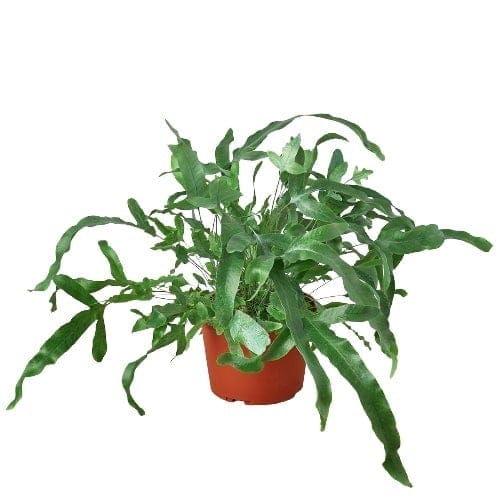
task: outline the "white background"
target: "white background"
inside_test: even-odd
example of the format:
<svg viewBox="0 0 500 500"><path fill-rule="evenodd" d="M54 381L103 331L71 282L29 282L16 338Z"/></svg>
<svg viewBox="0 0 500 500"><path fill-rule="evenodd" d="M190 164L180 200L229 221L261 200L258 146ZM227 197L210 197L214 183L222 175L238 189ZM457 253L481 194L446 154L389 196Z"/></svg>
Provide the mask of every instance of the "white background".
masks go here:
<svg viewBox="0 0 500 500"><path fill-rule="evenodd" d="M388 195L419 223L434 223L483 235L499 245L497 172L499 167L498 28L492 2L219 2L204 2L2 2L0 13L0 142L2 238L1 267L0 403L6 406L23 366L45 339L79 307L69 300L62 301L62 310L50 316L46 295L26 292L47 272L57 238L70 225L86 214L127 216L126 199L133 195L148 209L160 206L175 188L157 174L169 167L167 144L173 139L162 120L167 116L193 143L203 161L211 160L212 149L231 125L239 142L269 121L304 112L329 112L358 122L387 154L385 164L364 153L355 138L346 150L352 162L376 170L370 185ZM184 356L170 364L172 352L159 351L138 370L133 392L148 412L142 419L127 405L120 383L122 368L148 348L148 334L130 335L132 316L125 305L108 316L109 352L101 366L90 358L91 335L86 335L58 364L26 382L24 398L13 412L0 412L0 468L2 498L149 498L360 498L368 495L373 499L498 498L499 433L498 428L498 247L487 255L459 242L447 242L440 250L409 256L398 271L399 282L410 294L395 304L392 323L400 344L400 368L393 380L388 378L389 364L378 352L363 354L383 385L397 417L402 438L401 453L415 487L411 491L394 482L382 469L383 453L351 388L332 370L334 401L327 431L320 434L312 381L307 376L304 390L293 401L264 408L225 403L210 394L200 338ZM147 238L123 228L99 228L81 233L63 267L67 274L104 277L107 267L96 245L104 237L118 250L130 276L161 275L167 256L149 251ZM311 121L304 120L275 138L280 143L299 129L310 143L317 135Z"/></svg>

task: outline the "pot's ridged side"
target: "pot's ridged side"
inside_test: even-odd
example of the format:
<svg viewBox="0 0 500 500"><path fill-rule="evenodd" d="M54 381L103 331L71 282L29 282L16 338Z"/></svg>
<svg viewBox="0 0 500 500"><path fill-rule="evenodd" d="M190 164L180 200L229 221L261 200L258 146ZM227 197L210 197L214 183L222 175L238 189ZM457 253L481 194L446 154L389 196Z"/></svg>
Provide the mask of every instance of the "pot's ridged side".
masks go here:
<svg viewBox="0 0 500 500"><path fill-rule="evenodd" d="M284 357L278 360L266 362L264 369L257 373L244 373L230 366L218 366L216 360L222 354L228 352L227 343L223 335L217 335L214 329L208 325L204 325L202 329L211 388L217 396L228 401L243 401L247 404L272 404L282 402L292 398L302 387L304 378L305 366L304 360L298 351L294 348Z"/></svg>

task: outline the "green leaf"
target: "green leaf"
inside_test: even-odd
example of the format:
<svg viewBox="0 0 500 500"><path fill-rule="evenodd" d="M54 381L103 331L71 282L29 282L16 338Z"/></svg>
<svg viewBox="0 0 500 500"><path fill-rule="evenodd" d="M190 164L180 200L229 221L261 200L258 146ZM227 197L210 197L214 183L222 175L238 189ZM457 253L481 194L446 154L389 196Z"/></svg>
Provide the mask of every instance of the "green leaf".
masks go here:
<svg viewBox="0 0 500 500"><path fill-rule="evenodd" d="M309 345L304 329L298 296L298 292L294 287L284 272L282 263L277 260L270 275L286 314L286 322L295 343L313 377L317 391L317 395L316 406L320 416L320 427L323 431L325 428L332 399L331 387L329 379L314 353Z"/></svg>
<svg viewBox="0 0 500 500"><path fill-rule="evenodd" d="M273 266L275 257L272 255L259 255L253 259L248 265L245 272L245 283L255 285L259 288L266 281Z"/></svg>
<svg viewBox="0 0 500 500"><path fill-rule="evenodd" d="M379 147L368 139L364 130L354 123L339 117L335 117L329 114L313 114L309 115L297 115L285 120L272 122L262 129L249 136L241 148L237 148L234 152L234 160L246 159L250 153L256 149L268 136L271 133L282 129L299 117L308 116L321 118L340 123L348 128L356 134L361 140L363 144L368 150L376 155L379 159L384 160L385 158Z"/></svg>
<svg viewBox="0 0 500 500"><path fill-rule="evenodd" d="M234 139L233 131L230 127L226 133L224 137L221 141L216 148L215 152L215 156L216 162L219 166L223 167L227 167L231 163L230 158L230 153L229 148Z"/></svg>
<svg viewBox="0 0 500 500"><path fill-rule="evenodd" d="M75 280L65 275L60 274L54 277L54 282L58 288L62 290L72 297L81 302L89 307L92 307L98 305L98 303L96 299L86 291L86 289L82 286Z"/></svg>
<svg viewBox="0 0 500 500"><path fill-rule="evenodd" d="M374 307L348 304L344 304L333 307L329 307L321 311L318 315L317 320L328 325L345 322L364 322L377 315L378 309Z"/></svg>
<svg viewBox="0 0 500 500"><path fill-rule="evenodd" d="M288 328L285 328L273 341L262 357L264 361L274 361L280 359L290 352L290 350L295 347L295 343Z"/></svg>
<svg viewBox="0 0 500 500"><path fill-rule="evenodd" d="M232 181L227 177L219 177L211 181L208 185L208 189L211 201L215 203L216 206L227 205L239 199L241 194L237 188L232 185Z"/></svg>
<svg viewBox="0 0 500 500"><path fill-rule="evenodd" d="M217 270L214 309L216 313L216 327L218 331L226 331L233 314L235 297L238 289L243 268L244 260L241 252L228 253L225 249L222 251Z"/></svg>
<svg viewBox="0 0 500 500"><path fill-rule="evenodd" d="M333 140L339 140L348 141L348 139L341 135L336 133L327 133L319 138L316 143L316 148L320 145L328 141Z"/></svg>
<svg viewBox="0 0 500 500"><path fill-rule="evenodd" d="M446 239L454 239L463 241L472 245L482 251L487 252L492 248L492 244L487 240L481 237L474 236L464 231L459 231L448 229L442 229L441 231Z"/></svg>
<svg viewBox="0 0 500 500"><path fill-rule="evenodd" d="M340 182L342 178L347 171L348 165L344 160L341 150L336 149L332 154L328 169L327 178L332 181L336 182Z"/></svg>
<svg viewBox="0 0 500 500"><path fill-rule="evenodd" d="M67 323L57 329L54 333L41 347L38 353L29 361L16 385L15 392L15 396L12 402L8 405L7 409L13 409L22 397L23 382L28 377L32 377L41 373L45 367L51 364L55 364L60 357L70 349L83 334L96 320L96 309L89 309L78 313Z"/></svg>
<svg viewBox="0 0 500 500"><path fill-rule="evenodd" d="M122 376L122 385L126 393L128 402L141 416L145 415L144 409L137 404L131 393L131 386L134 379L136 370L140 365L148 356L150 354L159 349L169 345L177 340L177 335L167 334L157 340L152 348L147 353L136 360L128 364L125 369Z"/></svg>
<svg viewBox="0 0 500 500"><path fill-rule="evenodd" d="M157 309L153 309L149 316L139 318L133 326L132 331L133 332L141 331L147 329L152 329L160 327L166 324L167 320L166 316L161 312ZM184 309L176 304L171 304L169 305L178 306L179 312Z"/></svg>
<svg viewBox="0 0 500 500"><path fill-rule="evenodd" d="M221 355L217 358L217 364L221 366L231 366L243 372L250 373L256 373L261 371L264 367L264 363L261 357L259 356L249 358L233 353L228 352Z"/></svg>
<svg viewBox="0 0 500 500"><path fill-rule="evenodd" d="M177 180L183 187L189 197L195 196L202 197L206 194L206 181L203 166L199 160L197 154L191 147L190 141L179 138L178 144L168 146L172 153L172 168L174 175Z"/></svg>
<svg viewBox="0 0 500 500"><path fill-rule="evenodd" d="M105 355L107 351L107 347L106 332L104 318L104 308L100 308L98 312L97 317L96 328L93 340L92 350L92 354L95 361L101 362Z"/></svg>
<svg viewBox="0 0 500 500"><path fill-rule="evenodd" d="M357 393L361 403L372 425L373 431L384 446L386 453L386 459L383 464L388 473L395 479L405 485L412 487L398 454L398 450L400 446L400 439L393 413L381 388L352 345L345 339L338 337L325 325L305 319L305 326L308 336L321 353L326 356L339 371L342 376L347 380Z"/></svg>
<svg viewBox="0 0 500 500"><path fill-rule="evenodd" d="M127 279L123 269L123 267L117 254L111 246L104 240L98 241L98 243L101 250L104 255L108 261L112 277L120 283L126 283Z"/></svg>
<svg viewBox="0 0 500 500"><path fill-rule="evenodd" d="M302 165L296 162L296 157L300 147L300 134L289 141L284 147L281 155L278 155L273 152L267 152L268 156L272 163L282 172L287 172L293 175L298 175L307 172L308 169L306 164Z"/></svg>
<svg viewBox="0 0 500 500"><path fill-rule="evenodd" d="M231 335L234 341L242 344L252 352L258 355L263 353L268 345L270 344L270 339L268 334L258 322L248 315L240 310L236 310L233 317L230 322L229 329Z"/></svg>
<svg viewBox="0 0 500 500"><path fill-rule="evenodd" d="M445 237L442 231L436 226L435 224L418 226L408 231L394 231L390 236L386 235L383 240L376 240L386 249L395 254L407 254L420 251L439 248L444 241Z"/></svg>
<svg viewBox="0 0 500 500"><path fill-rule="evenodd" d="M325 244L315 241L300 241L291 246L283 256L290 262L309 259L328 266L342 278L345 288L350 298L357 304L378 307L378 297L374 289L366 282L360 279L353 267L342 259Z"/></svg>
<svg viewBox="0 0 500 500"><path fill-rule="evenodd" d="M327 206L314 199L311 195L307 195L303 194L295 197L291 200L300 212L307 217L320 221L329 222L340 222L343 220L338 216Z"/></svg>
<svg viewBox="0 0 500 500"><path fill-rule="evenodd" d="M46 278L35 286L34 291L42 291L46 290L60 269L62 258L70 249L72 241L76 234L82 229L88 227L92 227L109 224L117 224L137 227L136 225L115 217L109 217L89 216L82 219L75 225L69 228L62 236L56 246L56 257L47 274Z"/></svg>
<svg viewBox="0 0 500 500"><path fill-rule="evenodd" d="M360 169L356 166L353 173L352 180L357 184L361 184L363 180L366 180L372 173L373 175L373 171L368 169Z"/></svg>
<svg viewBox="0 0 500 500"><path fill-rule="evenodd" d="M49 303L51 304L51 308L50 310L51 312L55 312L57 309L57 287L56 289L52 294L49 299Z"/></svg>
<svg viewBox="0 0 500 500"><path fill-rule="evenodd" d="M150 224L146 215L136 200L132 198L130 198L127 203L128 203L128 207L132 215L137 222L137 226L143 230L150 235L155 236L156 232L155 228Z"/></svg>
<svg viewBox="0 0 500 500"><path fill-rule="evenodd" d="M345 233L349 229L349 225L344 222L334 222L336 223L325 224L309 231L308 231L300 237L299 242L309 241L326 242L333 240Z"/></svg>
<svg viewBox="0 0 500 500"><path fill-rule="evenodd" d="M238 233L231 236L228 242L226 249L228 253L239 252L243 252L248 246L254 242L254 239L249 235L245 233Z"/></svg>

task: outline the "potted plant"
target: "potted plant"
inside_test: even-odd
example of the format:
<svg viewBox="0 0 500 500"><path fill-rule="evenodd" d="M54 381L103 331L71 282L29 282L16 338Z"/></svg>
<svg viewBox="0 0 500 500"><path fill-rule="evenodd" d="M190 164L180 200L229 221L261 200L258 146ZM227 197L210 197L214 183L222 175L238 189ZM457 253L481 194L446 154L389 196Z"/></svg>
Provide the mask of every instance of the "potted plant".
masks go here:
<svg viewBox="0 0 500 500"><path fill-rule="evenodd" d="M330 381L318 359L323 355L354 388L376 434L386 450L384 467L393 478L406 485L411 485L398 453L400 440L393 414L379 385L352 344L358 338L367 346L371 345L352 324L365 322L373 332L375 342L390 360L395 373L399 351L388 321L394 296L407 294L396 286L394 272L406 254L440 247L446 239L459 239L487 252L492 245L486 240L463 231L439 228L435 224L418 225L381 193L360 184L372 171L349 167L340 150L335 148L327 165L317 166L318 150L325 143L348 141L336 132L321 136L310 150L303 147L300 136L292 137L278 153L261 148L267 136L293 122L297 117L273 122L249 136L242 146L232 149L233 133L230 128L216 148L214 162L202 163L189 141L167 122L177 141L171 147L171 170L164 173L177 181L181 189L170 196L164 207L146 214L134 198L128 201L132 222L115 217L88 216L67 230L56 245L55 259L46 277L33 290L42 291L55 287L50 299L54 311L58 292L68 294L83 304L83 310L55 331L26 366L16 386L15 397L8 408L13 408L21 399L24 379L40 374L47 365L55 363L91 326L93 335L92 357L100 363L107 352L105 313L115 303L154 301L149 311L131 309L136 318L131 331L152 331L151 349L125 367L122 381L129 403L143 416L144 412L130 392L137 367L152 353L174 343L177 355L182 354L199 331L203 331L211 385L216 394L228 400L242 400L252 404L275 403L292 397L301 388L306 365L318 390L316 403L322 431L326 426L331 400ZM152 250L172 253L176 260L169 274L135 281L127 275L115 250L105 241L98 241L100 250L109 263L110 275L98 280L60 274L62 260L76 234L83 228L118 223L146 233L154 242ZM384 155L359 126L344 119L325 114L309 115L341 125L382 161ZM276 185L263 197L256 194L255 181L263 166L276 176ZM244 201L239 171L253 169L250 197ZM316 290L336 286L335 301L320 297Z"/></svg>

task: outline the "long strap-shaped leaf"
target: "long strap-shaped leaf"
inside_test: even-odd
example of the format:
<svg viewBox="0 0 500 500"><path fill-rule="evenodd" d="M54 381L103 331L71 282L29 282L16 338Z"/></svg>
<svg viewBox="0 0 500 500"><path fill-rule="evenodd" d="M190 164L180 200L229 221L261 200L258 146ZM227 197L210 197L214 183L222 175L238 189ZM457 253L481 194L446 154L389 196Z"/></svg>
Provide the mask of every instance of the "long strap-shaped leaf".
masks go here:
<svg viewBox="0 0 500 500"><path fill-rule="evenodd" d="M135 376L135 372L138 367L148 356L150 354L160 349L169 345L178 340L178 332L173 332L162 336L156 341L151 349L145 354L136 360L127 365L122 376L122 384L127 396L128 403L142 416L145 415L144 409L136 402L131 393L131 385Z"/></svg>
<svg viewBox="0 0 500 500"><path fill-rule="evenodd" d="M330 381L316 356L309 345L305 332L300 311L300 304L297 298L296 291L294 287L284 272L282 261L277 261L269 275L274 284L277 292L286 314L286 323L297 347L303 357L316 385L317 393L316 407L320 416L320 426L321 430L325 429L326 424L332 399L332 395Z"/></svg>
<svg viewBox="0 0 500 500"><path fill-rule="evenodd" d="M26 378L35 376L41 373L45 367L51 364L55 364L58 359L71 348L89 327L96 321L98 311L95 307L78 313L68 322L55 331L53 335L42 345L38 353L29 361L16 385L15 392L15 397L6 409L13 409L22 397L22 393L23 383Z"/></svg>
<svg viewBox="0 0 500 500"><path fill-rule="evenodd" d="M306 332L313 343L330 361L355 390L366 413L371 422L374 433L384 445L386 456L383 466L392 477L407 486L411 485L398 453L400 445L400 439L394 416L387 400L379 384L368 369L355 349L347 340L336 336L326 325L306 319L304 324Z"/></svg>
<svg viewBox="0 0 500 500"><path fill-rule="evenodd" d="M385 158L378 145L368 140L367 136L363 129L356 124L347 120L327 114L307 114L305 115L297 115L285 120L272 122L262 129L249 136L242 147L236 149L233 154L234 160L249 159L252 153L267 137L271 133L284 128L296 119L300 117L308 116L321 118L336 122L345 126L355 133L361 140L366 149L375 154L379 159L384 160Z"/></svg>
<svg viewBox="0 0 500 500"><path fill-rule="evenodd" d="M70 249L72 241L76 234L82 229L88 227L92 227L109 224L129 225L127 226L137 227L136 225L116 217L89 216L82 219L76 224L65 231L56 246L56 256L55 260L51 266L45 279L35 286L34 291L43 291L47 289L55 276L56 276L60 268L62 259L65 253L67 253Z"/></svg>

